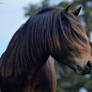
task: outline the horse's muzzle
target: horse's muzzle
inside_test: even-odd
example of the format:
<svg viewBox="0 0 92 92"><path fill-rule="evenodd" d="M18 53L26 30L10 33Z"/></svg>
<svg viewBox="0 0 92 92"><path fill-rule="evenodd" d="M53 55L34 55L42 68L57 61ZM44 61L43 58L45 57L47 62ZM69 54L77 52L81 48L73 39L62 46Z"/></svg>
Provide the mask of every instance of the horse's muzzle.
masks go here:
<svg viewBox="0 0 92 92"><path fill-rule="evenodd" d="M82 66L77 65L77 72L82 75L88 74L92 72L92 64L89 60L84 68L80 67Z"/></svg>

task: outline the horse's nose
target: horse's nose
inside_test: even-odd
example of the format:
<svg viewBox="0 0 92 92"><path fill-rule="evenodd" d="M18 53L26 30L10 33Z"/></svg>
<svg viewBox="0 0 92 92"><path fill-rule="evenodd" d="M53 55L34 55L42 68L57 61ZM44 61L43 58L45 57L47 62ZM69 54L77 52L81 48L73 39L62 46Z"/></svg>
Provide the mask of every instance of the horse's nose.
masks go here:
<svg viewBox="0 0 92 92"><path fill-rule="evenodd" d="M86 66L88 69L92 68L92 64L91 61L88 61Z"/></svg>
<svg viewBox="0 0 92 92"><path fill-rule="evenodd" d="M89 74L92 70L92 65L91 61L88 61L84 69L82 74Z"/></svg>
<svg viewBox="0 0 92 92"><path fill-rule="evenodd" d="M81 66L77 65L77 68L80 74L84 75L85 74L90 74L88 73L92 72L92 62L90 61L88 61L83 69Z"/></svg>

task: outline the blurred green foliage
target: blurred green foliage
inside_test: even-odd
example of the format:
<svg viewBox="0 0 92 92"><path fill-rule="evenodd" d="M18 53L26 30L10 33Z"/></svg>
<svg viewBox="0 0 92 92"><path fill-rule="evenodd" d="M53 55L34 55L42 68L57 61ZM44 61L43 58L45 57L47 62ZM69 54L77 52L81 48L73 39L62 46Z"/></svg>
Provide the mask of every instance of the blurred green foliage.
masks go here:
<svg viewBox="0 0 92 92"><path fill-rule="evenodd" d="M70 9L75 9L79 7L80 6L82 6L83 7L79 17L80 20L86 30L88 36L91 36L89 35L92 30L92 0L70 0L72 1L65 0L61 0L61 2L57 5L54 4L53 6L50 2L50 0L44 0L39 4L33 5L31 4L23 9L25 9L25 16L30 16L37 11L42 8L49 7L65 7L69 5L72 5L72 8ZM57 78L57 88L56 92L81 92L80 89L85 88L86 92L92 92L92 76L91 74L89 75L84 76L80 75L77 74L72 71L68 68L67 67L65 72L62 71L62 68L61 70L59 66L56 62L55 66L56 68L56 74L60 76L58 77ZM54 0L53 1L54 3Z"/></svg>

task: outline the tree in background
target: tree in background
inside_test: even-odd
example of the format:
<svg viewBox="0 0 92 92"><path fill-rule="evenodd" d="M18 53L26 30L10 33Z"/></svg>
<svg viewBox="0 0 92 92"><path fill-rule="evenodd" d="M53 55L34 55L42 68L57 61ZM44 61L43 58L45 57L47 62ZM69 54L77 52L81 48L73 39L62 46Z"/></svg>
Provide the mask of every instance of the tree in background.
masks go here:
<svg viewBox="0 0 92 92"><path fill-rule="evenodd" d="M73 72L68 68L65 69L67 70L63 72L62 70L64 69L60 69L59 65L57 63L55 64L56 70L57 84L57 88L56 92L83 92L80 90L85 90L85 92L92 92L92 77L91 73L90 75L83 76L76 74ZM44 0L39 4L33 5L31 4L23 9L25 9L25 16L30 16L37 11L42 8L49 7L65 7L69 5L72 5L72 9L75 9L79 7L80 6L84 7L83 8L81 12L79 17L81 22L86 30L88 36L90 37L90 34L92 30L92 0L71 0L70 2L67 0L63 0L57 5L54 4L53 6L50 2L52 1L50 0ZM54 3L54 0L53 1Z"/></svg>

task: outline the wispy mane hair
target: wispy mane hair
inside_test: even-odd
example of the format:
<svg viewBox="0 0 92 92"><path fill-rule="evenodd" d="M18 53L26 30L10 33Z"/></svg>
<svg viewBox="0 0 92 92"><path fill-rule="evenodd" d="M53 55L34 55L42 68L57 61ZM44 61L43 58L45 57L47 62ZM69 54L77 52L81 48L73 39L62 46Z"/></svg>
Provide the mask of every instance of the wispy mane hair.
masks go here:
<svg viewBox="0 0 92 92"><path fill-rule="evenodd" d="M6 77L13 76L17 76L22 74L29 73L29 68L31 73L37 72L37 68L39 69L44 62L45 64L45 62L49 55L51 55L57 58L57 56L61 56L65 53L66 50L70 50L77 51L78 49L82 49L87 50L86 47L88 43L88 39L85 32L76 16L75 16L70 12L65 12L64 9L58 8L45 8L47 9L43 9L36 13L32 15L26 23L15 33L8 46L4 54L2 55L0 65L0 72L2 76ZM36 68L33 70L34 66Z"/></svg>

